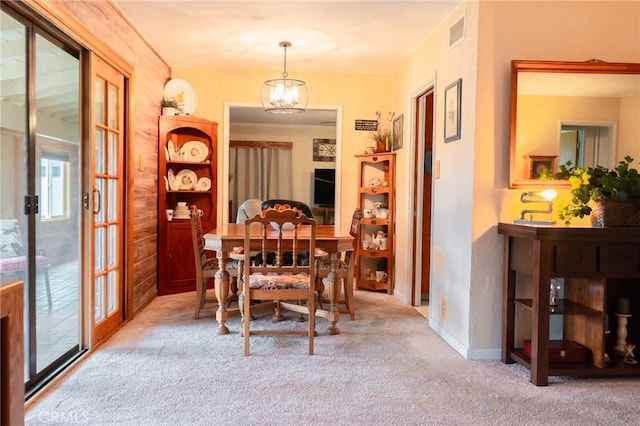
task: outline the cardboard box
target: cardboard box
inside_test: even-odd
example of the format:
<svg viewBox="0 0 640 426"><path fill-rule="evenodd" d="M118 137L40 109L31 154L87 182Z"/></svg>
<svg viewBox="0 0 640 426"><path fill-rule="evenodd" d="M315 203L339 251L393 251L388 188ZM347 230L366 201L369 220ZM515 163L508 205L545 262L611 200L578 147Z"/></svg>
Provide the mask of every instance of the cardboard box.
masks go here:
<svg viewBox="0 0 640 426"><path fill-rule="evenodd" d="M574 342L565 340L549 340L549 363L586 363L588 351L587 348ZM523 350L524 354L531 359L531 340L525 340Z"/></svg>

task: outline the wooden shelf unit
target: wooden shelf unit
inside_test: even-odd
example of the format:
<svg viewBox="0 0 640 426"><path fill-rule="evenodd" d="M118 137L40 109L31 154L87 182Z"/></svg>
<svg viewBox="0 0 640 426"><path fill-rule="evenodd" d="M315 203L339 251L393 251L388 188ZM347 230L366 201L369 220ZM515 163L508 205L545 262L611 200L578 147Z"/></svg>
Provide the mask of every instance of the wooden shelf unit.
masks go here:
<svg viewBox="0 0 640 426"><path fill-rule="evenodd" d="M640 364L626 364L614 349L617 338L617 319L614 315L619 297L630 298L631 314L627 327L627 342L640 343L640 228L587 228L541 227L500 223L497 231L504 236L502 359L504 363L517 362L531 370L531 383L540 386L547 386L549 376L640 376ZM550 319L555 316L561 317L562 340L578 343L588 349L587 363L549 363ZM549 305L551 278L563 278L562 297L557 305ZM515 339L517 332L526 333L531 338L531 358L527 357L522 350L523 342ZM532 295L524 297L520 296L528 291Z"/></svg>
<svg viewBox="0 0 640 426"><path fill-rule="evenodd" d="M393 294L394 286L394 248L395 214L395 153L387 152L383 153L355 155L358 161L358 207L363 210L372 209L375 202L379 202L386 206L389 215L385 218L374 217L361 219L356 252L357 258L355 275L357 288L376 291L385 291L389 294ZM374 249L364 249L362 244L363 240L373 240L372 235L380 231L387 234L387 245L386 250ZM388 273L386 282L375 280L375 273L378 269ZM379 179L380 185L370 185L371 179Z"/></svg>
<svg viewBox="0 0 640 426"><path fill-rule="evenodd" d="M170 294L195 290L195 271L190 221L186 219L167 220L166 209L175 209L178 202L186 202L188 206L195 204L198 208L203 210L202 221L204 233L216 227L217 171L217 123L192 116L160 116L159 123L158 213L158 295ZM211 189L206 191L190 190L169 190L165 179L171 169L175 174L184 169L192 170L198 178L206 177L211 180ZM201 162L168 160L166 152L170 140L176 149L180 149L186 142L201 141L208 149L208 156Z"/></svg>

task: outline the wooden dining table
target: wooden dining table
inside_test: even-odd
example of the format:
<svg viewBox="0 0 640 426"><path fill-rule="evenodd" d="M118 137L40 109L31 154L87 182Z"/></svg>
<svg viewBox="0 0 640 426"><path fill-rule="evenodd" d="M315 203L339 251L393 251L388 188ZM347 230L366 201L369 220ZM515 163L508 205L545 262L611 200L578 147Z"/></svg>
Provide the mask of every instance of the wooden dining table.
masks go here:
<svg viewBox="0 0 640 426"><path fill-rule="evenodd" d="M218 334L229 334L226 324L229 315L228 304L230 293L230 276L226 269L227 263L231 253L235 248L244 246L245 224L225 224L205 234L205 250L215 251L218 262L218 270L215 275L215 293L218 304L216 319L218 323ZM337 304L341 289L337 279L340 253L354 250L353 237L347 232L342 232L331 225L316 225L316 247L324 250L329 254L330 268L327 278L323 279L323 283L326 287L329 301L329 310L318 309L315 315L328 318L329 322L328 333L334 335L340 332L337 326L339 315ZM251 251L260 251L261 240L260 227L256 227L254 239L254 230L251 231L252 241ZM298 231L299 245L298 249L305 250L304 242L309 240L309 228L304 226ZM276 242L279 234L275 229L269 233L268 238ZM283 239L287 241L287 234L292 235L292 231L283 230Z"/></svg>

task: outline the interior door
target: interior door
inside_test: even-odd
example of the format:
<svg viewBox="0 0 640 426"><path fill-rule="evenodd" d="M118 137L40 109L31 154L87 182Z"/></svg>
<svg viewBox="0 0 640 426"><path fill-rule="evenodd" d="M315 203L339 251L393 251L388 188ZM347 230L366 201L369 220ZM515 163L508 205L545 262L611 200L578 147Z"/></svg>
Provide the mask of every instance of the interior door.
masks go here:
<svg viewBox="0 0 640 426"><path fill-rule="evenodd" d="M415 98L415 141L414 168L415 172L414 179L414 191L413 198L416 209L413 222L414 233L412 246L415 259L413 263L412 280L415 286L412 292L412 304L417 306L429 300L430 267L431 223L432 211L433 143L434 90L430 89ZM419 293L419 300L415 299Z"/></svg>
<svg viewBox="0 0 640 426"><path fill-rule="evenodd" d="M93 290L92 299L94 311L93 343L103 341L124 321L124 240L125 236L124 209L124 134L124 121L125 77L119 72L95 54L92 59L93 79L92 165L92 193L86 206L91 208L92 217L93 255Z"/></svg>
<svg viewBox="0 0 640 426"><path fill-rule="evenodd" d="M422 176L423 182L422 211L422 262L421 285L421 300L428 300L430 287L430 261L431 229L432 207L432 163L433 141L434 98L432 90L420 98L423 116L425 122L423 135L424 141L423 149L424 153L423 172Z"/></svg>

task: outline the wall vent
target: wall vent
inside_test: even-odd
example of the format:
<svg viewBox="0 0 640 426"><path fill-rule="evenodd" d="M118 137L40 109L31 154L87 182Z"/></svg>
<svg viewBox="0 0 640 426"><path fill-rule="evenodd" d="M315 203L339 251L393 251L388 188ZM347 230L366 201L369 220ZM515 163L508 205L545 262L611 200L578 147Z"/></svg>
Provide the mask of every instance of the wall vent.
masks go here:
<svg viewBox="0 0 640 426"><path fill-rule="evenodd" d="M459 19L450 27L449 34L449 49L453 48L462 41L465 37L465 15L464 15Z"/></svg>

